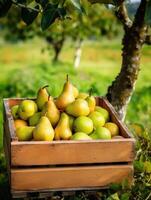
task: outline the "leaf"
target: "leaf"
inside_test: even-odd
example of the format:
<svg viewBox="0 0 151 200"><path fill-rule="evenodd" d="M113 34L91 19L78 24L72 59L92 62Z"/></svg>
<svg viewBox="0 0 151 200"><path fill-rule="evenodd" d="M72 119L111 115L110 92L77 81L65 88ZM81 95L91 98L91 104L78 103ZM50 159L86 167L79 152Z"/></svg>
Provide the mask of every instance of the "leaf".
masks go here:
<svg viewBox="0 0 151 200"><path fill-rule="evenodd" d="M130 196L130 194L128 193L124 193L123 195L122 193L120 200L129 200Z"/></svg>
<svg viewBox="0 0 151 200"><path fill-rule="evenodd" d="M116 0L88 0L89 2L93 4L94 3L107 4L117 4L118 1Z"/></svg>
<svg viewBox="0 0 151 200"><path fill-rule="evenodd" d="M120 200L118 194L119 193L116 193L112 194L109 198L108 196L107 200Z"/></svg>
<svg viewBox="0 0 151 200"><path fill-rule="evenodd" d="M42 30L46 30L55 20L55 19L59 17L58 9L58 5L56 4L51 4L49 3L46 8L43 12L41 23L41 26Z"/></svg>
<svg viewBox="0 0 151 200"><path fill-rule="evenodd" d="M12 4L12 1L10 0L0 0L0 17L4 17L6 15L10 8Z"/></svg>
<svg viewBox="0 0 151 200"><path fill-rule="evenodd" d="M35 20L38 15L38 11L33 10L28 8L22 8L21 11L21 16L23 21L28 25L29 25ZM39 5L38 5L34 7L37 9L39 9Z"/></svg>
<svg viewBox="0 0 151 200"><path fill-rule="evenodd" d="M145 160L144 165L145 172L150 173L151 173L151 162L147 161L146 162Z"/></svg>
<svg viewBox="0 0 151 200"><path fill-rule="evenodd" d="M80 0L71 0L72 3L77 10L81 13L85 13L85 11L83 7L80 2Z"/></svg>
<svg viewBox="0 0 151 200"><path fill-rule="evenodd" d="M42 8L46 8L47 4L48 6L49 0L34 0L42 6Z"/></svg>
<svg viewBox="0 0 151 200"><path fill-rule="evenodd" d="M64 19L67 13L66 14L66 9L64 8L58 8L58 14L62 20L63 19Z"/></svg>
<svg viewBox="0 0 151 200"><path fill-rule="evenodd" d="M151 0L148 1L146 7L147 5L146 10L145 17L145 21L147 25L151 25Z"/></svg>

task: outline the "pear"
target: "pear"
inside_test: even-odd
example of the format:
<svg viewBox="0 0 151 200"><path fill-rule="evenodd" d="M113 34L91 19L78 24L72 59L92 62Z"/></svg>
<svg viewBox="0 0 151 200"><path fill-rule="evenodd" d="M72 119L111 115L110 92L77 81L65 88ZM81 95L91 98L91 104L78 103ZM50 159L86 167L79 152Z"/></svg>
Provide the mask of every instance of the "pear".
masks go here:
<svg viewBox="0 0 151 200"><path fill-rule="evenodd" d="M71 140L92 140L92 138L85 133L81 132L76 132L71 138Z"/></svg>
<svg viewBox="0 0 151 200"><path fill-rule="evenodd" d="M28 126L27 122L23 120L19 119L15 119L17 120L14 120L14 124L16 129L23 126Z"/></svg>
<svg viewBox="0 0 151 200"><path fill-rule="evenodd" d="M96 111L94 111L90 113L88 117L93 121L94 128L97 128L98 125L104 126L105 122L105 119L102 114Z"/></svg>
<svg viewBox="0 0 151 200"><path fill-rule="evenodd" d="M111 136L113 137L119 135L119 128L115 123L111 122L107 122L104 126L105 127L111 132Z"/></svg>
<svg viewBox="0 0 151 200"><path fill-rule="evenodd" d="M104 116L105 120L105 122L109 121L110 115L109 117L109 112L105 109L100 106L96 106L95 109L95 111L99 112Z"/></svg>
<svg viewBox="0 0 151 200"><path fill-rule="evenodd" d="M15 105L11 107L11 112L14 119L18 119L19 118L18 111L19 105Z"/></svg>
<svg viewBox="0 0 151 200"><path fill-rule="evenodd" d="M43 87L38 90L36 102L39 110L43 110L42 109L44 105L48 100L49 95L46 88L49 86L47 85Z"/></svg>
<svg viewBox="0 0 151 200"><path fill-rule="evenodd" d="M95 139L93 140L99 139L96 133L94 131L93 133L89 135L92 139Z"/></svg>
<svg viewBox="0 0 151 200"><path fill-rule="evenodd" d="M66 113L62 113L59 121L55 129L55 139L57 140L64 139L62 140L67 140L71 138L72 134L70 127L69 118L69 117Z"/></svg>
<svg viewBox="0 0 151 200"><path fill-rule="evenodd" d="M91 87L89 94L89 96L85 99L88 103L88 105L91 113L92 112L95 110L96 102L95 97L91 95L92 93L92 89Z"/></svg>
<svg viewBox="0 0 151 200"><path fill-rule="evenodd" d="M55 101L57 107L62 110L66 110L65 109L67 106L68 105L75 100L73 88L73 86L69 81L68 76L67 74L67 79L64 85L62 92L58 98L56 99L56 103Z"/></svg>
<svg viewBox="0 0 151 200"><path fill-rule="evenodd" d="M16 129L16 134L18 138L19 141L28 141L32 139L33 137L33 131L35 127L27 126L23 126Z"/></svg>
<svg viewBox="0 0 151 200"><path fill-rule="evenodd" d="M35 128L33 132L33 137L35 141L52 141L54 138L54 130L49 120L46 116L42 116L39 121L39 122Z"/></svg>
<svg viewBox="0 0 151 200"><path fill-rule="evenodd" d="M42 111L42 115L46 115L50 121L53 127L55 127L57 123L59 120L60 116L60 112L56 106L53 100L53 97L49 96L48 99L48 100L45 104Z"/></svg>
<svg viewBox="0 0 151 200"><path fill-rule="evenodd" d="M74 117L69 115L69 123L71 131L73 128L73 123L75 118Z"/></svg>
<svg viewBox="0 0 151 200"><path fill-rule="evenodd" d="M82 99L86 99L88 96L88 94L86 93L80 92L82 93L78 93L80 94L76 97Z"/></svg>
<svg viewBox="0 0 151 200"><path fill-rule="evenodd" d="M41 117L41 112L36 112L34 115L29 118L29 125L32 126L36 126L38 123Z"/></svg>
<svg viewBox="0 0 151 200"><path fill-rule="evenodd" d="M83 116L87 116L89 113L90 112L89 107L87 101L86 101L83 99L76 99L76 100L67 106L66 109L67 114L71 115L75 117Z"/></svg>
<svg viewBox="0 0 151 200"><path fill-rule="evenodd" d="M79 92L77 88L73 85L72 84L73 90L73 94L75 98L77 98L79 94Z"/></svg>
<svg viewBox="0 0 151 200"><path fill-rule="evenodd" d="M18 111L18 113L21 119L26 120L37 112L37 104L32 100L30 100L26 99L28 100L23 100L19 106Z"/></svg>
<svg viewBox="0 0 151 200"><path fill-rule="evenodd" d="M110 131L106 128L99 125L99 127L98 125L94 133L96 135L96 139L111 139L111 135ZM94 135L93 136L94 138Z"/></svg>
<svg viewBox="0 0 151 200"><path fill-rule="evenodd" d="M75 132L83 132L87 134L90 134L93 130L93 123L91 119L85 116L81 116L77 118L74 120L73 128Z"/></svg>

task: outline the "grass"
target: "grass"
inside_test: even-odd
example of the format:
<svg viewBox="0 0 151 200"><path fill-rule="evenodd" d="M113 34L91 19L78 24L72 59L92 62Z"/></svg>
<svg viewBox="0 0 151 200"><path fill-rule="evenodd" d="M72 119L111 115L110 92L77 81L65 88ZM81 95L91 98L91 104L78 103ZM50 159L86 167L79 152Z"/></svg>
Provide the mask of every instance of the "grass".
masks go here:
<svg viewBox="0 0 151 200"><path fill-rule="evenodd" d="M98 42L92 41L86 41L83 46L82 56L80 66L76 71L73 67L74 49L73 44L68 41L65 46L60 56L60 62L54 64L50 62L53 56L53 51L45 51L42 53L42 48L45 48L46 44L38 39L34 40L23 43L12 44L6 43L1 44L0 53L0 63L1 67L0 80L0 94L1 98L12 97L20 97L35 96L38 88L46 84L50 84L50 92L53 96L57 96L61 90L66 74L69 74L71 81L82 91L88 91L90 87L94 86L94 91L96 95L105 95L108 87L114 79L120 70L121 58L121 46L119 40L108 41L105 38ZM150 110L151 108L148 102L151 100L150 90L151 82L150 70L151 56L150 58L151 49L145 46L142 53L141 68L140 74L136 86L136 91L128 108L127 121L142 123L146 126L150 127L149 116ZM0 147L2 147L2 125L0 128ZM1 120L2 122L2 115Z"/></svg>

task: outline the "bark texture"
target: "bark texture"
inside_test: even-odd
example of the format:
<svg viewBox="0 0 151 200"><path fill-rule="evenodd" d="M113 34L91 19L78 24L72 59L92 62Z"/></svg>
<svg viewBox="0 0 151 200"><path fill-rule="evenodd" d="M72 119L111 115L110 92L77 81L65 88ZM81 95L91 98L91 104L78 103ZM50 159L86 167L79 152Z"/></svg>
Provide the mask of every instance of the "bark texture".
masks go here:
<svg viewBox="0 0 151 200"><path fill-rule="evenodd" d="M123 23L125 32L122 43L123 44L122 55L122 62L121 71L108 89L107 98L111 103L114 107L118 113L121 120L124 120L127 106L130 100L135 87L135 83L138 77L138 76L140 69L140 61L141 51L142 45L143 45L146 38L146 32L147 28L145 24L144 20L146 5L147 0L142 0L138 9L135 16L133 23L130 22L127 14L122 7L119 9L122 9L123 13L119 10L119 15L117 15L118 17L121 21ZM122 6L124 6L123 3Z"/></svg>

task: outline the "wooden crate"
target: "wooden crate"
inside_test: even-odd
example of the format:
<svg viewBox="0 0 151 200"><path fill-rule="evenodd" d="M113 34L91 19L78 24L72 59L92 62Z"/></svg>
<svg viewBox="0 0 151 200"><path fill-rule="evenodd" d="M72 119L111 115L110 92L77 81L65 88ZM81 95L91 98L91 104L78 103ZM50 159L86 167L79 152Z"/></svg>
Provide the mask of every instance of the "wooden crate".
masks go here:
<svg viewBox="0 0 151 200"><path fill-rule="evenodd" d="M16 105L24 99L4 99L4 148L7 161L8 170L11 189L13 194L22 194L27 192L52 191L82 190L97 189L107 187L112 183L118 183L126 179L131 184L133 177L133 167L132 162L135 155L134 148L135 150L135 140L131 136L127 128L118 118L116 113L111 105L105 98L96 97L96 103L109 111L111 117L111 121L116 123L120 129L120 133L124 138L108 140L77 141L55 141L51 142L35 141L19 142L15 134L15 130L12 116L10 110L11 106Z"/></svg>

